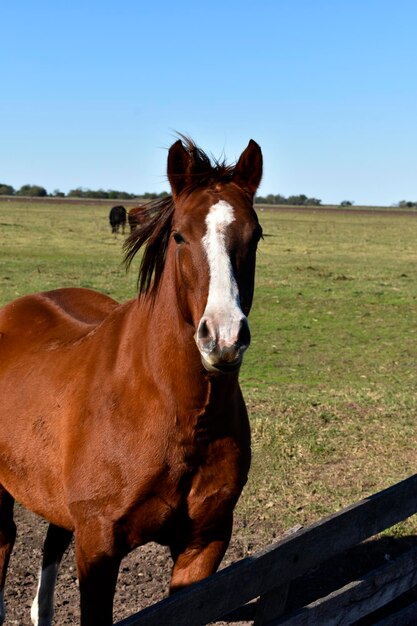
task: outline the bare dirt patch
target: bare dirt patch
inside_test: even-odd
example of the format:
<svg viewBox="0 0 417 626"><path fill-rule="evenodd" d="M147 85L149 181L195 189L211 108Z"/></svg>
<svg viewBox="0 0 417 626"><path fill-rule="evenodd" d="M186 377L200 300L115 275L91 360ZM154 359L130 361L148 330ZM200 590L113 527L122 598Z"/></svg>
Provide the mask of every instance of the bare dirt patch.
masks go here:
<svg viewBox="0 0 417 626"><path fill-rule="evenodd" d="M6 625L30 625L30 609L37 587L38 572L41 563L43 543L46 533L48 523L17 505L15 516L18 535L9 566L5 595L6 613ZM151 543L135 550L123 560L120 570L114 606L114 617L115 621L126 617L166 597L170 580L171 559L167 548ZM57 582L54 621L56 625L65 626L79 624L79 598L73 545L71 545L62 562ZM237 529L222 566L225 566L247 555L248 543L240 537Z"/></svg>
<svg viewBox="0 0 417 626"><path fill-rule="evenodd" d="M364 573L382 565L387 560L394 558L406 550L417 545L417 536L399 537L383 536L375 540L366 542L331 560L293 583L288 598L288 609L294 609L325 595L359 577ZM46 522L17 505L15 518L18 526L18 537L10 564L6 589L6 625L30 626L30 609L37 585L37 574L41 560L42 546L47 527ZM171 562L167 549L155 544L149 544L134 551L122 562L115 599L114 614L115 621L126 617L166 597L169 583ZM57 583L54 623L61 626L79 625L79 601L73 545L71 545L63 560ZM223 567L259 550L257 529L266 523L261 520L246 527L238 518L232 541L223 563ZM252 623L255 616L256 604L252 603L239 610L226 622L217 622L218 626L231 622L236 626L246 626ZM360 621L357 626L368 626L375 623L384 616L417 598L417 589L397 601L392 607ZM270 528L271 539L274 534Z"/></svg>

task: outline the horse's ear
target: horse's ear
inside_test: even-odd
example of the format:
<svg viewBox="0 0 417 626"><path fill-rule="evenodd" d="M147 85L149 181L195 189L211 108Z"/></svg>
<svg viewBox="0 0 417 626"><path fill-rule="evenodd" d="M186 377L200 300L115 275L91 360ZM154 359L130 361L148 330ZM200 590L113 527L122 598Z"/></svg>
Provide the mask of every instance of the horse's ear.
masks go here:
<svg viewBox="0 0 417 626"><path fill-rule="evenodd" d="M262 152L260 147L252 138L249 142L247 147L241 155L235 167L233 175L233 181L240 187L254 196L262 177L263 161Z"/></svg>
<svg viewBox="0 0 417 626"><path fill-rule="evenodd" d="M189 182L192 166L192 159L190 154L184 147L182 141L178 140L173 144L169 150L168 155L167 172L172 191L174 198L177 197Z"/></svg>

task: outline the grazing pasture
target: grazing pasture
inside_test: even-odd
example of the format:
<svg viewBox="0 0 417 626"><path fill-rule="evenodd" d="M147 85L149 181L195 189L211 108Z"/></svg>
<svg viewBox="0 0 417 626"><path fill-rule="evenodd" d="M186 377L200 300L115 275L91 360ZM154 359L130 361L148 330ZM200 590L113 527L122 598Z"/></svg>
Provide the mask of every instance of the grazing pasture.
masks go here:
<svg viewBox="0 0 417 626"><path fill-rule="evenodd" d="M255 299L250 319L253 340L241 370L241 382L251 416L253 436L253 462L250 478L237 508L235 537L229 553L229 561L265 545L294 525L305 524L417 472L417 216L353 212L324 212L305 209L304 213L263 211L259 214L265 237L259 245ZM115 240L108 229L108 207L71 204L0 202L0 305L24 294L64 286L94 287L119 300L132 297L136 289L136 273L133 268L127 276L121 262L122 239ZM152 580L144 580L141 590L122 580L126 573L122 566L120 595L116 596L115 617L122 617L143 605L142 593L148 588L159 589L160 598L167 587L157 578L170 572L166 556L151 557L157 564ZM16 599L16 615L12 614L13 598L8 599L9 623L22 623L33 595L38 564L29 557L31 572L15 567L22 595L32 577L27 599ZM75 605L78 600L74 583L60 591L58 580L56 623L60 623L59 602L68 602L67 595L74 586ZM398 535L415 534L417 525L412 519L396 529ZM74 577L73 562L67 559L60 579L68 581ZM149 592L149 601L157 598L157 592ZM11 570L8 589L14 584ZM138 560L141 549L132 556Z"/></svg>

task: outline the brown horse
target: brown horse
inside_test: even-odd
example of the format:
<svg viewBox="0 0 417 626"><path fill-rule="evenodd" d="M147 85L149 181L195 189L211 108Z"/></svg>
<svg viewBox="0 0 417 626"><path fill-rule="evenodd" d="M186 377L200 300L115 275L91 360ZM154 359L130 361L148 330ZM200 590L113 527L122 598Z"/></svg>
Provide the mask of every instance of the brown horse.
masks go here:
<svg viewBox="0 0 417 626"><path fill-rule="evenodd" d="M49 521L38 591L32 607L32 622L43 626L51 624L56 573L63 554L74 534L83 626L111 626L113 598L121 559L134 548L152 540L170 547L173 560L171 592L214 573L230 541L234 508L246 481L250 463L250 432L246 409L238 382L239 367L250 340L247 318L253 298L256 247L262 232L253 207L253 197L262 176L262 155L259 147L252 139L234 167L211 159L190 140L183 137L171 146L168 156L168 175L173 195L151 207L148 221L132 233L126 244L126 261L129 265L139 248L144 248L139 277L139 297L122 304L89 289L61 289L20 298L0 310L0 321L0 623L4 620L3 596L7 565L15 538L13 515L14 498Z"/></svg>
<svg viewBox="0 0 417 626"><path fill-rule="evenodd" d="M127 217L130 229L131 233L136 227L144 224L148 221L147 216L148 214L146 210L146 204L141 206L133 207L128 212Z"/></svg>

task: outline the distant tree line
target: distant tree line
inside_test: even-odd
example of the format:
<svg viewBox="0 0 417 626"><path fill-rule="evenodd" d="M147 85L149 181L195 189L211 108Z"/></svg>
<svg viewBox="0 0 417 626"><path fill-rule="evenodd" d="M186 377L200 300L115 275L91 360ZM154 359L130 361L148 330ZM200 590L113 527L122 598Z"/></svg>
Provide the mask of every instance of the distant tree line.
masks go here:
<svg viewBox="0 0 417 626"><path fill-rule="evenodd" d="M107 199L117 199L121 200L125 199L135 199L139 198L142 200L151 200L165 197L169 195L167 192L155 193L146 192L143 194L135 194L121 191L111 190L105 190L101 189L97 190L93 190L81 188L75 188L67 193L66 197L73 198L84 198ZM61 197L66 196L63 193ZM51 195L56 195L55 193Z"/></svg>
<svg viewBox="0 0 417 626"><path fill-rule="evenodd" d="M403 200L399 202L398 205L401 208L417 208L417 202Z"/></svg>
<svg viewBox="0 0 417 626"><path fill-rule="evenodd" d="M134 194L126 192L114 190L105 190L101 189L95 190L79 187L71 190L66 194L58 189L49 194L45 188L37 185L23 185L20 189L16 190L10 185L0 183L0 195L17 196L42 197L58 197L100 199L126 200L131 199L151 200L165 197L169 195L167 192L155 193ZM310 198L303 194L299 195L292 195L287 198L282 195L269 194L265 197L257 196L255 202L262 204L277 204L300 205L321 205L321 199Z"/></svg>
<svg viewBox="0 0 417 626"><path fill-rule="evenodd" d="M169 194L165 191L160 193L146 192L142 194L135 194L122 191L101 189L95 190L79 187L71 190L66 194L58 189L49 194L43 186L26 184L21 187L17 190L11 185L0 183L0 196L52 197L63 198L65 197L72 198L106 199L123 200L137 199L141 201L147 201L167 197ZM305 194L293 195L286 197L280 194L269 194L265 196L256 196L255 202L259 204L280 205L313 206L317 206L321 205L321 199L306 196ZM396 205L400 208L417 208L417 202L402 200ZM341 207L348 207L353 205L354 201L344 200L340 204Z"/></svg>
<svg viewBox="0 0 417 626"><path fill-rule="evenodd" d="M11 185L3 184L0 183L0 195L7 195L14 196L12 195L23 196L31 196L44 197L48 195L46 189L40 186L27 184L22 186L19 190L15 190Z"/></svg>
<svg viewBox="0 0 417 626"><path fill-rule="evenodd" d="M79 187L71 190L66 194L58 189L49 194L45 188L41 186L25 184L17 190L10 185L0 183L0 196L16 196L39 197L55 197L106 199L124 200L129 199L151 200L165 197L169 195L167 192L155 193L146 192L142 194L136 194L114 190L93 190Z"/></svg>
<svg viewBox="0 0 417 626"><path fill-rule="evenodd" d="M260 204L283 205L296 205L305 206L310 205L317 206L321 204L321 200L316 198L308 197L303 194L297 195L293 195L286 197L280 194L269 194L266 196L256 196L256 202Z"/></svg>

